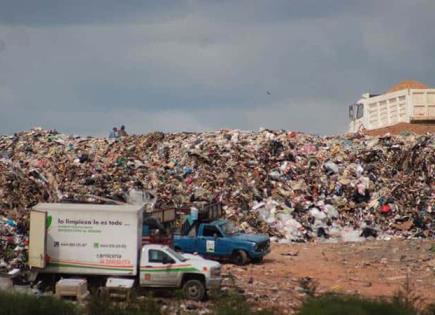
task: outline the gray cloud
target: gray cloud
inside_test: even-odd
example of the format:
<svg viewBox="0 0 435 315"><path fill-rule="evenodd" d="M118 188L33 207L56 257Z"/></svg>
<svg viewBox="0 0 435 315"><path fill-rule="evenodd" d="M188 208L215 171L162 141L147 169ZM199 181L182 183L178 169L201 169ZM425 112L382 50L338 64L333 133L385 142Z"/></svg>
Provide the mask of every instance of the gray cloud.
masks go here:
<svg viewBox="0 0 435 315"><path fill-rule="evenodd" d="M396 0L393 7L390 1L312 1L172 1L168 2L103 1L56 1L43 0L36 2L0 1L0 133L8 133L38 125L74 133L101 134L115 124L125 123L133 132L145 132L149 130L206 130L224 128L256 129L260 127L293 129L321 133L336 133L346 130L347 105L366 91L378 92L403 79L417 79L435 87L433 52L435 45L429 32L435 25L433 17L435 2Z"/></svg>
<svg viewBox="0 0 435 315"><path fill-rule="evenodd" d="M41 0L37 1L19 0L1 0L0 24L12 24L42 26L47 25L98 24L124 23L157 22L183 16L195 15L206 16L211 20L240 23L267 23L292 19L299 19L323 17L335 17L339 15L355 15L368 14L375 1L367 1L363 3L357 0L348 0L344 2L333 0L307 0L303 1L293 0L276 0L272 2L263 0L218 1L186 0L165 0L153 1L131 0L77 0L73 1L65 0Z"/></svg>
<svg viewBox="0 0 435 315"><path fill-rule="evenodd" d="M38 26L57 25L103 24L132 22L145 20L150 21L170 19L174 16L184 12L185 2L181 1L164 0L154 1L128 0L121 1L115 0L41 0L37 1L19 0L0 0L0 24Z"/></svg>

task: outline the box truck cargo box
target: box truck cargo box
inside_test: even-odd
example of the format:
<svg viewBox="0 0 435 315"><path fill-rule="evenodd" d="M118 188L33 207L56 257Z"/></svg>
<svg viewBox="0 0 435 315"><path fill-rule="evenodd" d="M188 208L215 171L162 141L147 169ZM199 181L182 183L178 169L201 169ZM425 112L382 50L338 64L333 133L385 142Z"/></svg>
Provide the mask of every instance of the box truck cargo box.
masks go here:
<svg viewBox="0 0 435 315"><path fill-rule="evenodd" d="M141 247L143 206L115 205L41 203L34 207L31 213L31 228L29 250L29 265L33 268L39 268L40 272L49 273L107 275L136 275L138 268L139 252Z"/></svg>

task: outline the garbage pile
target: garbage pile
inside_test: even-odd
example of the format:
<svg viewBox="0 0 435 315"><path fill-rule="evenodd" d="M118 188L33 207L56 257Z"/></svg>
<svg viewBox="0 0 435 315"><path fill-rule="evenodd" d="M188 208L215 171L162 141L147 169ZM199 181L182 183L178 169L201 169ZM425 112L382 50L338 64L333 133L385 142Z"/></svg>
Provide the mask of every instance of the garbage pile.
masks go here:
<svg viewBox="0 0 435 315"><path fill-rule="evenodd" d="M265 232L281 241L340 240L355 240L373 237L435 237L434 175L435 161L435 138L433 134L374 137L359 135L348 135L333 137L323 137L294 132L265 130L250 132L234 130L198 133L152 133L144 135L123 137L115 140L67 135L51 130L34 129L11 136L0 136L0 232L2 247L8 235L17 235L13 222L27 225L28 209L40 201L56 202L64 200L95 200L99 197L125 202L129 191L136 189L151 191L158 197L158 203L175 206L203 201L222 201L228 218L238 223L242 230Z"/></svg>

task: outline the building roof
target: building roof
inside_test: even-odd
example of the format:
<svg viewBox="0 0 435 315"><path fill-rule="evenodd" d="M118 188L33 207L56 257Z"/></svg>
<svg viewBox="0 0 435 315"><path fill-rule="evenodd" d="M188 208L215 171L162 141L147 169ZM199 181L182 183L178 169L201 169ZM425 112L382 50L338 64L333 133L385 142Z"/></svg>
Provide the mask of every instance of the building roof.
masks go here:
<svg viewBox="0 0 435 315"><path fill-rule="evenodd" d="M428 89L429 87L425 84L419 81L413 80L404 80L399 83L392 86L387 92L388 93L402 90L409 89Z"/></svg>

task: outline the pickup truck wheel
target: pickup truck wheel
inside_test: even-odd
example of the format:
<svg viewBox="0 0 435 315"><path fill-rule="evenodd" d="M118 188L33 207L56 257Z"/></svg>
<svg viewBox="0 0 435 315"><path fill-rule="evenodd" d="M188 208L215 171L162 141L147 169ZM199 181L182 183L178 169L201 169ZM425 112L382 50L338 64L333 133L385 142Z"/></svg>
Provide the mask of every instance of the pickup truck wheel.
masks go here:
<svg viewBox="0 0 435 315"><path fill-rule="evenodd" d="M254 258L253 257L252 262L257 264L262 262L263 261L263 257L257 257L259 258Z"/></svg>
<svg viewBox="0 0 435 315"><path fill-rule="evenodd" d="M232 262L237 265L245 265L247 264L249 260L246 252L242 250L238 250L234 252L232 256Z"/></svg>
<svg viewBox="0 0 435 315"><path fill-rule="evenodd" d="M203 283L199 280L192 279L185 282L183 286L183 291L185 298L191 300L200 301L204 299L205 295L205 287Z"/></svg>
<svg viewBox="0 0 435 315"><path fill-rule="evenodd" d="M104 297L108 295L108 288L101 286L97 289L96 294L99 298Z"/></svg>

